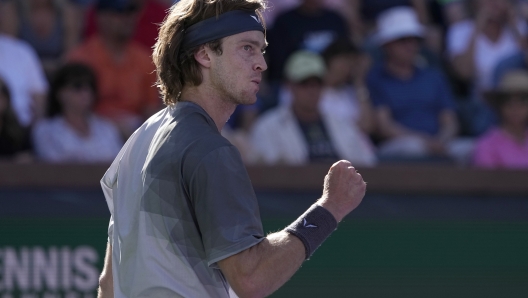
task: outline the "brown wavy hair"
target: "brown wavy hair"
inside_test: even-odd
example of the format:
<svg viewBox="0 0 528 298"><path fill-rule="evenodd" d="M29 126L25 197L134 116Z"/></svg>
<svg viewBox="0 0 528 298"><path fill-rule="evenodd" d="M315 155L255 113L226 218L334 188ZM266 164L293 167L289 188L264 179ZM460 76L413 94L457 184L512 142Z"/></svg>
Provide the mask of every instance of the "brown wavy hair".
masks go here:
<svg viewBox="0 0 528 298"><path fill-rule="evenodd" d="M267 7L266 0L181 0L171 8L169 13L161 26L158 39L154 47L153 58L156 67L157 75L157 85L160 89L163 96L163 100L166 105L170 105L176 103L179 99L182 90L184 86L197 86L201 84L203 79L201 73L198 63L194 58L194 54L201 46L197 46L184 51L180 49L184 34L183 33L185 29L203 20L234 10L255 11L263 24L265 23L262 13ZM218 54L222 55L222 47L221 38L207 43L206 46Z"/></svg>

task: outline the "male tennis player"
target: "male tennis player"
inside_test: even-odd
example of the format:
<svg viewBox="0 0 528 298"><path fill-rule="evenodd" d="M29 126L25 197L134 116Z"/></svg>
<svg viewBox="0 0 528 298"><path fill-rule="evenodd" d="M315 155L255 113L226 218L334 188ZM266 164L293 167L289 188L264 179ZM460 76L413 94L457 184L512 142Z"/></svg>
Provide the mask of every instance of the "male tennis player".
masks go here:
<svg viewBox="0 0 528 298"><path fill-rule="evenodd" d="M262 297L270 294L284 284L336 228L338 222L361 202L367 185L348 161L334 163L325 179L323 196L298 219L283 230L266 236L263 232L256 197L237 149L221 136L220 131L237 105L254 103L263 71L267 68L263 55L266 42L261 12L265 7L264 0L181 0L171 10L161 29L154 53L160 86L167 107L149 119L131 136L101 181L111 214L108 248L100 284L99 297L201 297Z"/></svg>

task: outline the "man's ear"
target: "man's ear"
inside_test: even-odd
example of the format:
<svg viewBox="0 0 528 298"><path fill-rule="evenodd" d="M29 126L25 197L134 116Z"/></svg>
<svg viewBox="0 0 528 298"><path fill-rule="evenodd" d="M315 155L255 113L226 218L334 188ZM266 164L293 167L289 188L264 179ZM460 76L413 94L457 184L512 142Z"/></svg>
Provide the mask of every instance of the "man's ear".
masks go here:
<svg viewBox="0 0 528 298"><path fill-rule="evenodd" d="M202 66L206 68L209 68L211 64L210 53L212 52L205 46L207 45L201 45L194 55L195 60Z"/></svg>

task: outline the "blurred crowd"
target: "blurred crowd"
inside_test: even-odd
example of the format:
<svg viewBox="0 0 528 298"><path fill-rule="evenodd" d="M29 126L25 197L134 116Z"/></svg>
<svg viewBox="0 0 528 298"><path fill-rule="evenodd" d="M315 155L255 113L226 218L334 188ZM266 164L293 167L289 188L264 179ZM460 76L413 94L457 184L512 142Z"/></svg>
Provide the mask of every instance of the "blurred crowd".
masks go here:
<svg viewBox="0 0 528 298"><path fill-rule="evenodd" d="M269 46L266 50L267 69L255 105L238 107L222 132L240 151L246 164L281 164L298 165L347 159L357 166L373 166L380 163L401 162L430 162L493 168L528 168L528 0L267 0L270 8L265 14ZM156 85L156 76L151 54L159 26L174 0L0 0L0 159L16 162L70 162L90 163L111 161L129 136L149 117L164 107Z"/></svg>

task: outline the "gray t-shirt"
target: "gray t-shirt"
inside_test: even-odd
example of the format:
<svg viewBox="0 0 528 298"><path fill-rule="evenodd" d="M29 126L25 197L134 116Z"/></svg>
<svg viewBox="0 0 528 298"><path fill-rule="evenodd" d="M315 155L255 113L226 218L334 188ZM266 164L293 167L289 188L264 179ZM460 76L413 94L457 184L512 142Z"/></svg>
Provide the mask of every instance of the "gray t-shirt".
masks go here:
<svg viewBox="0 0 528 298"><path fill-rule="evenodd" d="M115 297L229 297L230 287L215 263L244 250L260 242L264 237L257 201L249 178L237 149L220 135L213 121L202 108L193 103L181 102L159 112L144 123L129 139L101 181L104 193L112 215L109 228L109 241L112 245L114 287Z"/></svg>

